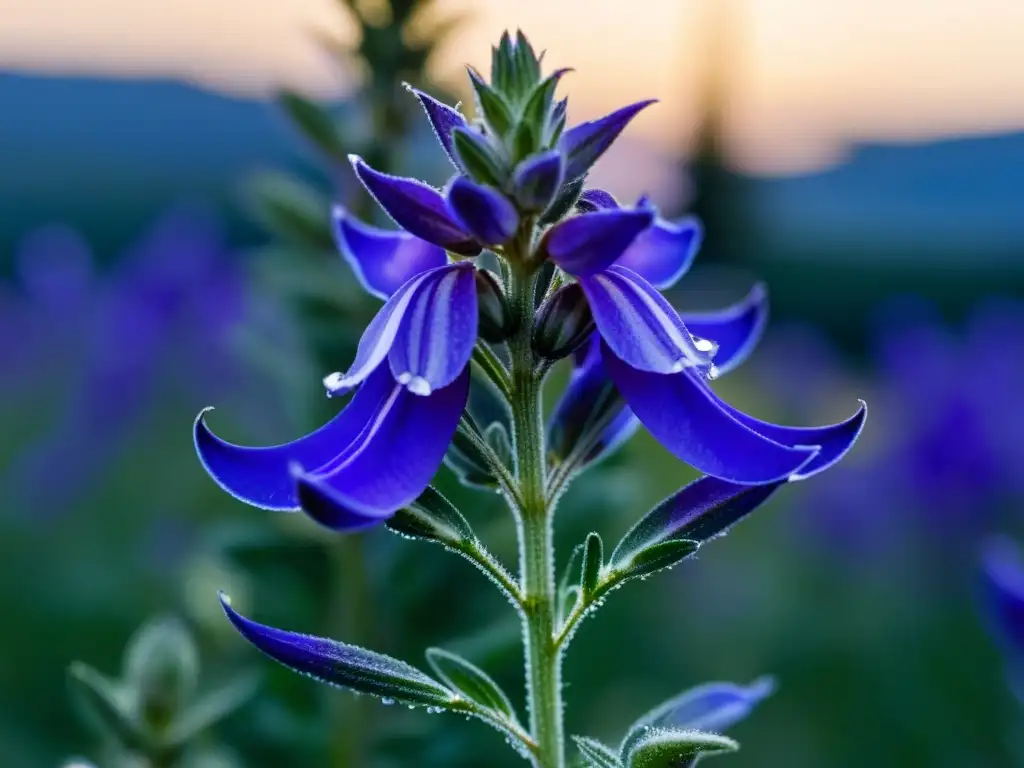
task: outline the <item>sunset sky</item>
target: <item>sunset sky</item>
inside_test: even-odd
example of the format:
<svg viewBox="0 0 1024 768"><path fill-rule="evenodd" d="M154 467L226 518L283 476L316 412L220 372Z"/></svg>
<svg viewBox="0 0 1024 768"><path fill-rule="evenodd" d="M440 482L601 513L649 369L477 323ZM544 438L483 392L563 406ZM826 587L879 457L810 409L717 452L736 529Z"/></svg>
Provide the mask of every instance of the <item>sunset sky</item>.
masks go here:
<svg viewBox="0 0 1024 768"><path fill-rule="evenodd" d="M663 102L637 119L634 134L669 152L679 149L693 132L700 86L715 39L725 53L730 145L736 163L759 172L797 171L828 163L849 140L922 139L945 135L988 133L1024 128L1024 2L1017 0L547 0L437 0L442 11L467 12L467 23L438 60L437 77L454 81L464 60L480 65L489 59L489 44L506 27L522 26L540 48L547 48L549 65L572 65L577 71L565 80L573 97L572 118L584 119L652 94ZM0 0L0 69L75 73L181 77L234 93L265 93L284 83L328 94L346 88L344 81L310 39L310 29L323 28L350 35L331 0Z"/></svg>

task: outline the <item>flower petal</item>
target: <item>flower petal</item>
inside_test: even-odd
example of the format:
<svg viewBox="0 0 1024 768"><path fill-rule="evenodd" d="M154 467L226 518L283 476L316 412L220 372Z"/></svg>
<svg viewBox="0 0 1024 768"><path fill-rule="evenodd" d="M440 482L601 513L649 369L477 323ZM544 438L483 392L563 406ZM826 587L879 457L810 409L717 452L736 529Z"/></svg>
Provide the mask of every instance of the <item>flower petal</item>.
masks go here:
<svg viewBox="0 0 1024 768"><path fill-rule="evenodd" d="M680 313L680 317L687 328L695 337L707 339L717 344L718 348L714 358L715 367L719 374L725 374L739 366L750 354L760 339L767 321L768 313L768 303L767 292L762 284L758 284L738 303L719 311L702 313Z"/></svg>
<svg viewBox="0 0 1024 768"><path fill-rule="evenodd" d="M512 184L513 194L524 211L544 212L554 200L564 181L564 156L555 149L547 152L528 157L517 166L513 174Z"/></svg>
<svg viewBox="0 0 1024 768"><path fill-rule="evenodd" d="M478 306L474 266L468 262L460 262L436 271L416 294L404 316L389 353L390 368L396 380L414 394L427 395L448 385L460 375L470 359L477 339L478 323Z"/></svg>
<svg viewBox="0 0 1024 768"><path fill-rule="evenodd" d="M630 438L639 426L639 422L615 388L602 363L598 338L595 334L591 341L582 348L588 351L578 355L569 383L557 403L548 423L548 443L550 452L564 461L584 440L587 444L580 466L592 463L610 454Z"/></svg>
<svg viewBox="0 0 1024 768"><path fill-rule="evenodd" d="M293 442L267 447L247 447L226 442L210 431L205 420L206 409L200 413L194 424L194 442L201 463L216 483L233 496L253 506L276 511L295 511L300 507L291 467L295 464L310 467L319 467L345 451L371 420L379 402L395 385L387 365L380 364L343 410L321 428Z"/></svg>
<svg viewBox="0 0 1024 768"><path fill-rule="evenodd" d="M630 365L641 370L659 373L674 373L689 367L711 368L714 345L694 339L673 307L651 284L635 273L617 266L613 266L605 271L579 280L589 302L595 322L603 340L618 357Z"/></svg>
<svg viewBox="0 0 1024 768"><path fill-rule="evenodd" d="M566 179L571 181L586 173L590 168L615 140L634 116L647 106L657 101L652 99L629 105L598 119L580 124L566 131L559 139L558 148L567 156Z"/></svg>
<svg viewBox="0 0 1024 768"><path fill-rule="evenodd" d="M221 592L220 597L223 610L234 628L252 645L272 659L293 670L311 677L320 682L349 688L359 692L409 702L434 706L449 703L452 699L452 692L441 684L407 663L375 652L329 639L283 630L255 622L241 615L234 610L228 597Z"/></svg>
<svg viewBox="0 0 1024 768"><path fill-rule="evenodd" d="M309 472L304 469L297 476L302 509L319 523L336 530L354 530L383 521L397 510L410 503L421 494L440 467L466 405L470 379L468 365L454 382L426 397L413 394L405 387L396 383L376 402L372 418L366 422L364 429L345 451L328 463Z"/></svg>
<svg viewBox="0 0 1024 768"><path fill-rule="evenodd" d="M623 254L642 232L650 227L653 221L653 215L650 211L619 209L580 214L565 220L551 228L545 237L543 247L552 261L569 273L578 276L588 276L600 272L610 266Z"/></svg>
<svg viewBox="0 0 1024 768"><path fill-rule="evenodd" d="M618 266L628 268L639 274L659 289L668 288L684 275L691 265L699 249L703 235L702 227L696 218L688 217L672 223L657 218L653 226L638 236L616 262Z"/></svg>
<svg viewBox="0 0 1024 768"><path fill-rule="evenodd" d="M410 279L423 272L447 264L447 255L444 249L403 231L390 231L371 226L354 219L341 205L333 208L333 219L335 239L341 253L348 263L362 286L373 295L385 300Z"/></svg>
<svg viewBox="0 0 1024 768"><path fill-rule="evenodd" d="M353 363L346 373L336 372L325 377L323 382L329 396L335 396L349 391L367 378L388 355L408 308L421 290L428 288L433 277L448 267L440 267L420 274L401 286L375 315L361 337Z"/></svg>
<svg viewBox="0 0 1024 768"><path fill-rule="evenodd" d="M739 484L750 485L776 482L790 478L816 455L817 447L790 447L764 437L737 420L706 385L690 372L666 375L641 371L624 362L603 345L602 356L610 376L636 415L657 440L678 458L706 474Z"/></svg>
<svg viewBox="0 0 1024 768"><path fill-rule="evenodd" d="M987 541L982 554L982 601L991 630L1002 644L1007 645L1007 650L1016 655L1024 654L1024 563L1017 548L1010 540L1003 537L997 537Z"/></svg>
<svg viewBox="0 0 1024 768"><path fill-rule="evenodd" d="M454 165L459 168L453 149L452 133L455 128L467 126L466 120L458 110L443 103L423 92L407 84L406 88L412 92L419 100L425 111L437 138Z"/></svg>
<svg viewBox="0 0 1024 768"><path fill-rule="evenodd" d="M842 459L855 443L863 429L867 416L867 405L861 400L859 409L849 418L839 423L818 427L793 427L778 425L763 421L744 413L722 401L718 400L722 408L735 419L764 437L789 447L806 446L816 446L820 449L814 458L788 479L795 481L808 478L829 468Z"/></svg>
<svg viewBox="0 0 1024 768"><path fill-rule="evenodd" d="M464 230L470 233L481 243L491 246L501 245L509 240L515 232L519 222L518 212L510 201L495 189L474 182L463 176L458 176L449 187L447 198L449 210L453 217Z"/></svg>
<svg viewBox="0 0 1024 768"><path fill-rule="evenodd" d="M580 196L576 204L577 209L583 212L592 212L600 210L613 209L617 209L620 207L614 197L609 193L603 190L596 188L592 188L584 191Z"/></svg>
<svg viewBox="0 0 1024 768"><path fill-rule="evenodd" d="M350 161L357 176L369 192L396 223L412 234L455 253L470 256L476 256L481 249L478 243L465 232L451 216L443 196L435 189L417 180L393 176L376 171L355 155L350 155Z"/></svg>

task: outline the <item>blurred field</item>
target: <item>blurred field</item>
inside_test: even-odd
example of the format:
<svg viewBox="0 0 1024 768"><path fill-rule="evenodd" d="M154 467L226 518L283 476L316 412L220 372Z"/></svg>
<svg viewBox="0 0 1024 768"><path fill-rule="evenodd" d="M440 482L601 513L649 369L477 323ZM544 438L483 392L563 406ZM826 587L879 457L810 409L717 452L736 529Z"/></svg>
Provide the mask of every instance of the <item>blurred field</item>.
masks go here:
<svg viewBox="0 0 1024 768"><path fill-rule="evenodd" d="M1018 59L970 58L986 98L938 70L898 71L916 55L933 61L940 31L954 38L950 61L987 48L1008 51L1007 30L1023 20L1009 4L893 2L857 16L853 3L835 3L835 19L797 0L733 5L720 19L698 3L646 3L646 17L600 1L593 16L621 26L606 71L578 17L524 3L521 21L501 3L476 6L422 73L436 93L451 93L459 79L456 54L482 60L501 23L536 25L553 61L578 66L581 83L574 121L612 109L601 83L618 99L664 96L665 117L644 117L600 167L596 181L626 201L648 188L667 214L698 213L709 231L699 264L671 297L678 306L703 310L737 299L759 278L770 286L773 317L759 351L720 387L728 400L761 418L811 424L847 417L864 398L872 413L862 442L836 471L779 494L764 510L676 570L623 590L580 631L566 666L569 732L613 738L642 711L677 691L711 678L746 682L771 673L779 691L735 731L744 749L730 760L734 766L991 768L1024 764L1020 711L974 599L980 541L994 531L1024 540L1024 96ZM200 408L215 405L218 428L230 438L264 444L292 438L328 416L319 378L349 361L360 329L376 308L328 248L272 238L249 204L258 172L285 170L327 199L359 199L346 167L326 163L301 142L267 92L278 81L332 95L342 125L364 139L373 102L352 95L358 68L328 76L312 54L259 61L278 27L291 52L313 22L336 25L333 7L295 4L311 14L268 17L254 9L252 39L218 59L186 10L164 19L181 51L195 38L195 66L130 45L90 68L86 52L139 12L109 1L81 34L58 24L49 38L30 12L0 13L0 41L24 37L0 62L0 496L0 765L40 768L98 748L67 700L66 666L77 658L114 675L132 630L151 616L176 612L196 631L209 680L254 668L264 673L261 693L217 730L219 740L246 766L322 766L348 697L270 666L237 639L219 612L215 591L229 588L238 605L261 620L299 630L359 631L360 641L416 663L428 644L463 648L521 701L519 630L478 573L440 552L375 530L359 554L300 520L244 508L214 487L194 458L189 429ZM643 433L574 487L559 510L559 546L564 554L591 529L614 536L693 475ZM497 735L472 723L361 702L349 723L376 765L516 766ZM511 526L492 497L461 488L446 468L438 479L500 556L515 557ZM405 132L392 160L406 172L444 182L443 157L420 122ZM793 146L824 136L826 148L782 164ZM367 603L346 604L342 586L364 579ZM244 8L224 3L225 24L244 31ZM763 59L778 64L759 81L750 72ZM853 76L877 36L877 54ZM549 383L553 394L566 377L558 368Z"/></svg>

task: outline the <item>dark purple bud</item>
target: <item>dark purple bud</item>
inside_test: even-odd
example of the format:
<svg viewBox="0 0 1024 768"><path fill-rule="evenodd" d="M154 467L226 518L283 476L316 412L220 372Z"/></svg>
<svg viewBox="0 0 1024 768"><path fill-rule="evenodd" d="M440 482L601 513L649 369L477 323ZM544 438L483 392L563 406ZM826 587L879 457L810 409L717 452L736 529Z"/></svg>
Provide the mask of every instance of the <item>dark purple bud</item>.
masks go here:
<svg viewBox="0 0 1024 768"><path fill-rule="evenodd" d="M518 213L510 201L494 188L478 184L465 177L460 176L455 179L448 191L448 207L455 221L468 232L472 233L478 242L491 246L501 245L509 240L515 233L519 223Z"/></svg>
<svg viewBox="0 0 1024 768"><path fill-rule="evenodd" d="M492 273L485 269L478 269L475 274L479 317L479 336L489 343L501 343L508 339L515 331L515 317L500 285Z"/></svg>
<svg viewBox="0 0 1024 768"><path fill-rule="evenodd" d="M656 101L652 99L636 103L622 108L604 117L575 126L564 133L559 140L558 147L568 158L566 178L572 180L584 175L621 133L633 117L643 109Z"/></svg>
<svg viewBox="0 0 1024 768"><path fill-rule="evenodd" d="M458 163L454 153L453 146L452 133L455 128L467 126L465 118L455 109L446 105L423 92L406 84L406 88L412 92L419 100L425 111L438 140L453 163L458 167Z"/></svg>
<svg viewBox="0 0 1024 768"><path fill-rule="evenodd" d="M359 156L351 155L350 160L357 176L370 193L397 224L415 236L460 255L475 256L481 251L480 246L452 217L441 193L420 181L388 175L372 169Z"/></svg>
<svg viewBox="0 0 1024 768"><path fill-rule="evenodd" d="M577 209L582 212L592 212L600 210L613 209L618 209L619 205L613 196L609 193L601 189L593 188L583 192L576 204Z"/></svg>
<svg viewBox="0 0 1024 768"><path fill-rule="evenodd" d="M516 169L513 176L513 195L523 211L541 212L548 208L560 189L564 178L564 158L556 149L542 154L527 158Z"/></svg>
<svg viewBox="0 0 1024 768"><path fill-rule="evenodd" d="M587 301L578 283L570 283L560 288L544 302L538 311L532 341L535 353L549 360L557 360L566 357L583 344L594 330L594 321Z"/></svg>
<svg viewBox="0 0 1024 768"><path fill-rule="evenodd" d="M650 227L654 220L654 213L644 210L627 210L621 209L583 214L569 218L552 227L543 238L542 249L546 256L567 272L580 278L604 271L614 263L643 231Z"/></svg>

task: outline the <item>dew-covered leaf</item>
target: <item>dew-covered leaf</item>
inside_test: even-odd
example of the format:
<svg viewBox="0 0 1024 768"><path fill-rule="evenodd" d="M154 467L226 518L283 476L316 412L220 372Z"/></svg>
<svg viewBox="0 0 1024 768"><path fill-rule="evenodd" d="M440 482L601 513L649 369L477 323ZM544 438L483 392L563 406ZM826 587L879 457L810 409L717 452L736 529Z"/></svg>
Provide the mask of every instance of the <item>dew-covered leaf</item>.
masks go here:
<svg viewBox="0 0 1024 768"><path fill-rule="evenodd" d="M388 528L402 535L438 542L455 547L476 539L469 523L453 504L432 486L428 486L420 496L407 507L400 510L386 522Z"/></svg>
<svg viewBox="0 0 1024 768"><path fill-rule="evenodd" d="M592 738L580 736L572 736L574 741L584 761L585 768L622 768L622 763L612 749Z"/></svg>
<svg viewBox="0 0 1024 768"><path fill-rule="evenodd" d="M651 729L640 739L634 742L623 761L627 768L684 768L691 765L698 758L737 750L740 746L734 740L722 735L700 731L671 729Z"/></svg>
<svg viewBox="0 0 1024 768"><path fill-rule="evenodd" d="M512 722L517 721L514 708L507 696L493 679L482 670L462 657L437 647L426 650L426 657L435 673L452 688L475 703L500 714Z"/></svg>

